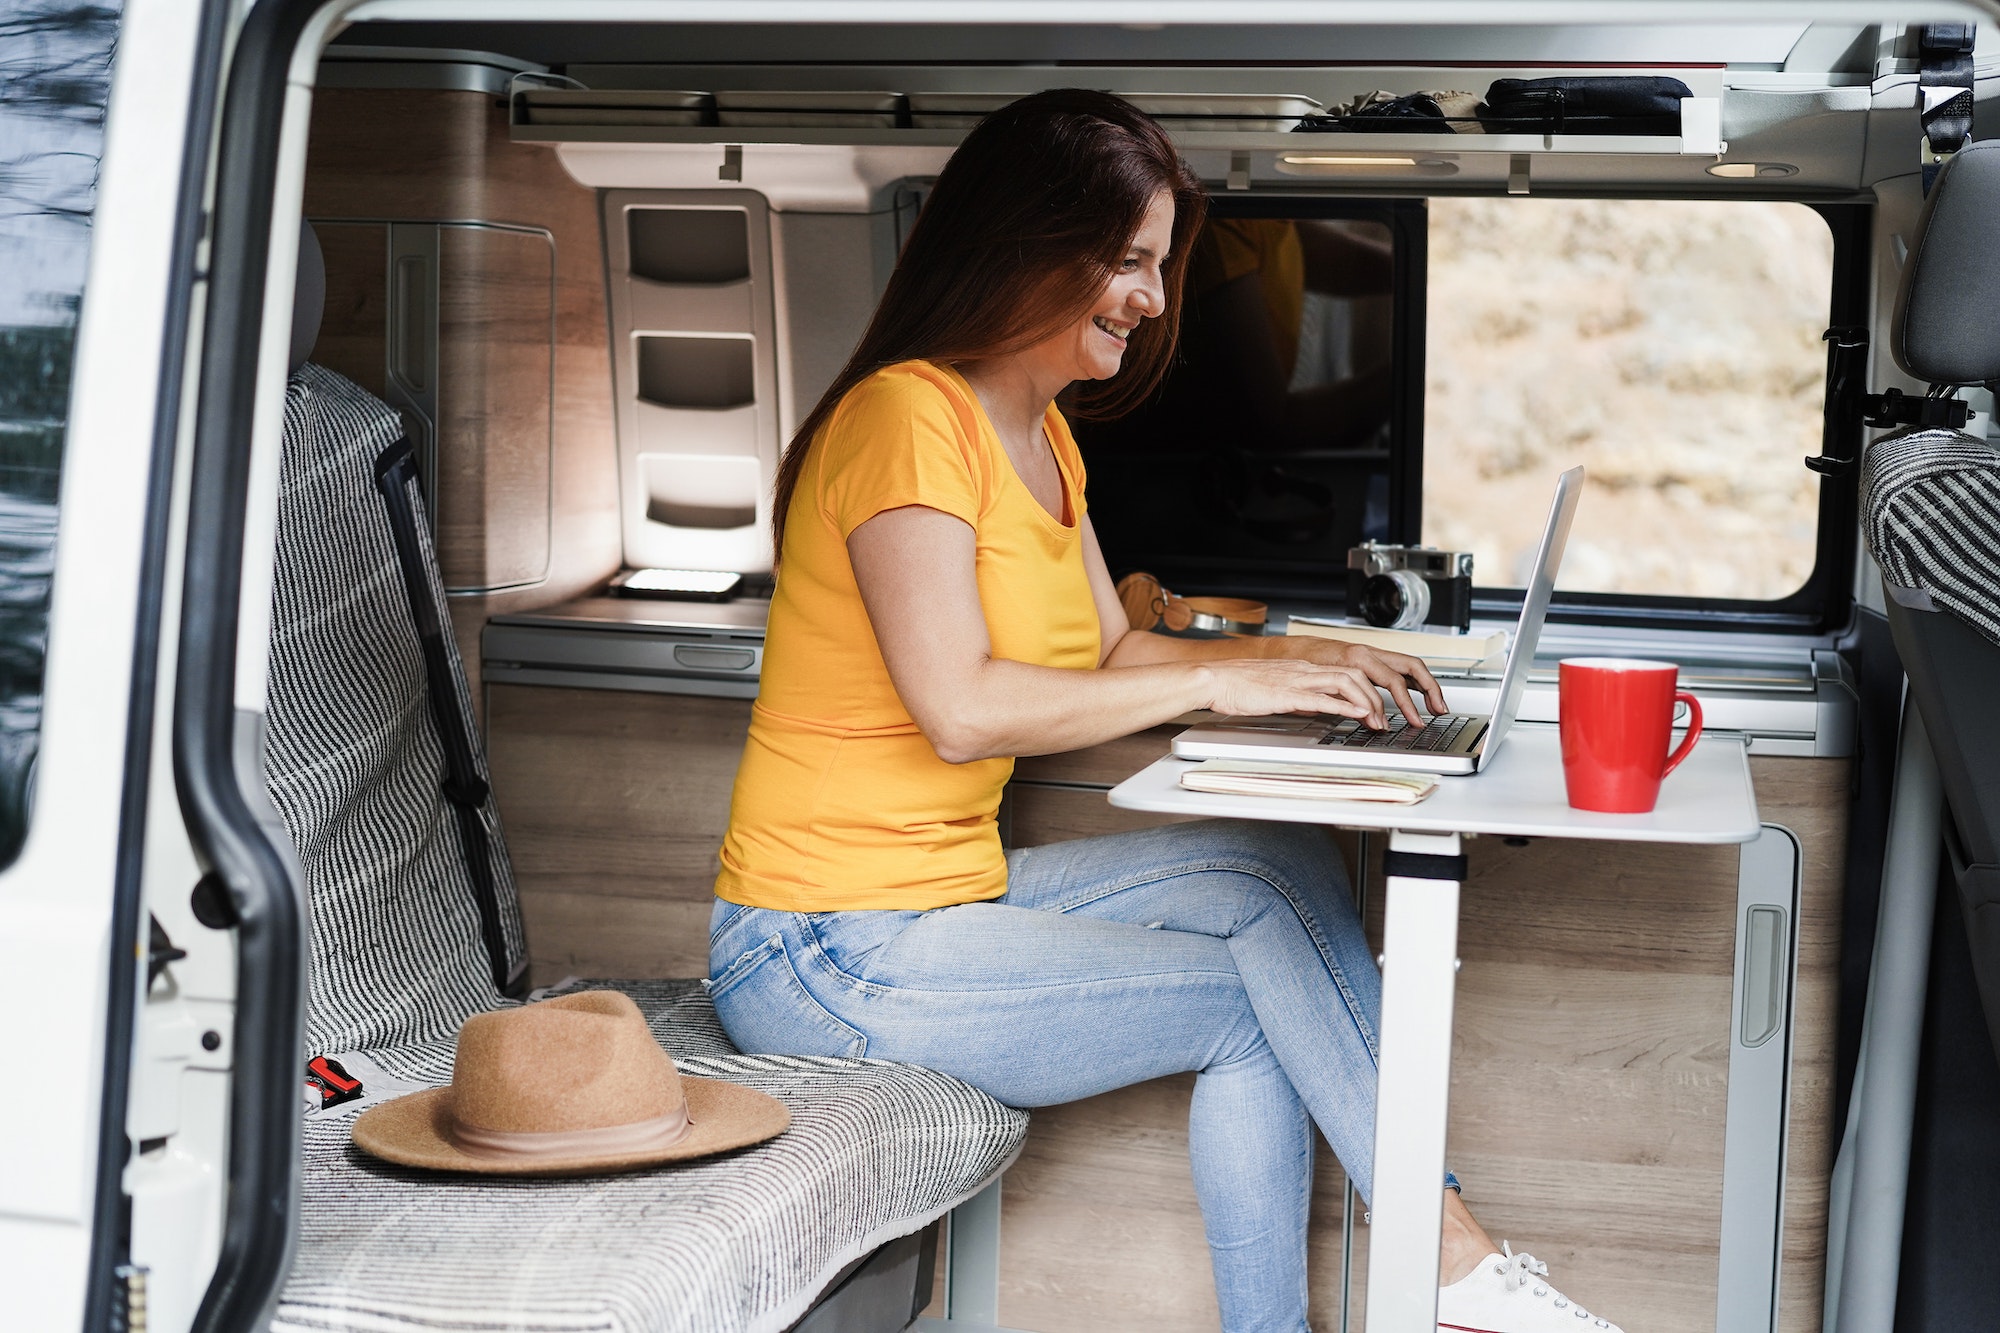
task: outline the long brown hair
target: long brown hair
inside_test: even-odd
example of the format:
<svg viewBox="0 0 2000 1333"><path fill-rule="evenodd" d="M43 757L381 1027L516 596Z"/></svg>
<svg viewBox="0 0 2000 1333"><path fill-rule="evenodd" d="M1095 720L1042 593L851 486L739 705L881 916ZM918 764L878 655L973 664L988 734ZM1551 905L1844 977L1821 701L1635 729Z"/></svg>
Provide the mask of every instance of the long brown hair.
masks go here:
<svg viewBox="0 0 2000 1333"><path fill-rule="evenodd" d="M968 134L940 174L896 265L872 319L850 358L796 432L776 473L772 519L775 557L781 560L787 511L813 439L850 389L881 369L916 358L953 366L1021 351L1084 316L1114 276L1157 193L1170 192L1175 210L1170 253L1163 267L1164 309L1133 332L1119 373L1106 382L1085 384L1064 400L1079 417L1115 416L1136 406L1159 384L1176 345L1183 274L1207 204L1203 187L1157 122L1114 94L1063 88L1027 96L987 116Z"/></svg>

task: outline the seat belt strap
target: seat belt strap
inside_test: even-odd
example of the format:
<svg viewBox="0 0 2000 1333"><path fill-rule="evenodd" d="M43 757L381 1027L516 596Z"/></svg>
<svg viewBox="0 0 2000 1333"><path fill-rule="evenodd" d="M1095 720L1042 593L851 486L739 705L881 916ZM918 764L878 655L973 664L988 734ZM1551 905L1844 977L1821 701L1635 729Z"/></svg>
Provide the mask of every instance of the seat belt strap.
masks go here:
<svg viewBox="0 0 2000 1333"><path fill-rule="evenodd" d="M1919 110L1924 139L1922 156L1924 192L1927 196L1943 163L1965 143L1971 134L1974 105L1973 55L1975 24L1929 24L1918 27L1919 69Z"/></svg>
<svg viewBox="0 0 2000 1333"><path fill-rule="evenodd" d="M525 990L528 964L511 962L501 922L493 862L493 826L489 815L490 789L465 722L467 711L447 650L448 619L431 576L419 527L421 521L414 451L406 436L397 440L375 460L376 483L383 496L407 598L424 661L430 710L443 750L445 770L440 788L455 814L473 889L483 943L489 956L494 984L504 995L518 998Z"/></svg>

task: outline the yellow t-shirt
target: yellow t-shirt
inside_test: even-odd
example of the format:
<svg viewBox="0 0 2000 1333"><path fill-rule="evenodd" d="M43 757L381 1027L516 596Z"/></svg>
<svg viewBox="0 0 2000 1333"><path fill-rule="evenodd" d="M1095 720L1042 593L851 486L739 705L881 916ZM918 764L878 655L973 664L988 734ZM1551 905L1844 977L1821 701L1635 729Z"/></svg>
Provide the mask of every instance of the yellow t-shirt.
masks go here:
<svg viewBox="0 0 2000 1333"><path fill-rule="evenodd" d="M1059 668L1091 669L1099 662L1100 627L1081 552L1084 467L1065 421L1052 404L1044 422L1062 475L1066 523L1049 514L1023 484L969 385L953 370L924 362L907 362L876 373L848 393L813 441L790 505L757 702L734 792L715 893L730 902L783 910L923 909L999 897L1006 889L1006 868L995 816L1014 761L1000 757L955 766L940 759L904 707L887 672L849 562L845 539L862 523L886 510L917 504L958 517L975 529L977 584L994 657Z"/></svg>

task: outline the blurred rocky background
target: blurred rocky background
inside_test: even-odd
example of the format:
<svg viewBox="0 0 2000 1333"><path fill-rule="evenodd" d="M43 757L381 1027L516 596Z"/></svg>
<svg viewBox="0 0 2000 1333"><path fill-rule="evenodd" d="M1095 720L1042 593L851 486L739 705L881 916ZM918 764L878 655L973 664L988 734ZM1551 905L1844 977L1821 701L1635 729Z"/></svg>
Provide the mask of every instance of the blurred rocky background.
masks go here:
<svg viewBox="0 0 2000 1333"><path fill-rule="evenodd" d="M1430 201L1423 540L1475 553L1478 582L1498 586L1523 584L1558 472L1582 463L1589 479L1558 585L1565 589L1713 598L1776 599L1801 587L1814 565L1819 481L1800 461L1819 450L1833 240L1823 220L1806 206L1780 202L1441 198Z"/></svg>

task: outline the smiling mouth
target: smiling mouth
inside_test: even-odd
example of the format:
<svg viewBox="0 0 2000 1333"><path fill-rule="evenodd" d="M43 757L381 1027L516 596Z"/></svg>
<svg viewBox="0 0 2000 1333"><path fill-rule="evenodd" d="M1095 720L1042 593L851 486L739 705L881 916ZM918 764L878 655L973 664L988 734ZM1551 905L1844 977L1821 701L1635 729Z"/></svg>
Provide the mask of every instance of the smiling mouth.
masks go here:
<svg viewBox="0 0 2000 1333"><path fill-rule="evenodd" d="M1093 316L1093 323L1100 329L1121 343L1126 343L1135 325L1122 325L1109 320L1101 316Z"/></svg>

